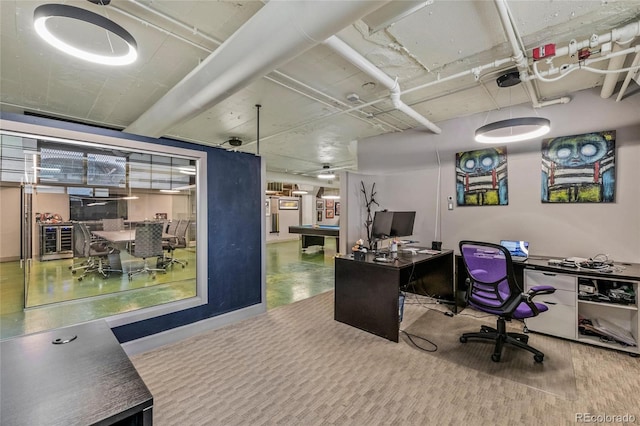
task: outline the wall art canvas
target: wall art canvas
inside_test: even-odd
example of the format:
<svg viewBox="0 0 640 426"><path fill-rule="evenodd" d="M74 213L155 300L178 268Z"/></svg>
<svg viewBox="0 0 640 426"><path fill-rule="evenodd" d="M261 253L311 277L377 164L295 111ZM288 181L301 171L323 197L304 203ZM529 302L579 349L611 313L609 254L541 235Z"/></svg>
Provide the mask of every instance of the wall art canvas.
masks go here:
<svg viewBox="0 0 640 426"><path fill-rule="evenodd" d="M319 210L323 210L324 208L324 203L322 199L318 200L316 200L316 209Z"/></svg>
<svg viewBox="0 0 640 426"><path fill-rule="evenodd" d="M326 219L333 219L334 217L334 210L332 209L329 209L325 210L325 215Z"/></svg>
<svg viewBox="0 0 640 426"><path fill-rule="evenodd" d="M615 131L598 132L544 139L542 143L542 166L541 199L542 203L600 203L615 202Z"/></svg>
<svg viewBox="0 0 640 426"><path fill-rule="evenodd" d="M508 191L507 152L506 147L492 147L486 149L456 153L456 184L457 206L508 205Z"/></svg>
<svg viewBox="0 0 640 426"><path fill-rule="evenodd" d="M340 216L340 202L336 202L335 205L335 216Z"/></svg>

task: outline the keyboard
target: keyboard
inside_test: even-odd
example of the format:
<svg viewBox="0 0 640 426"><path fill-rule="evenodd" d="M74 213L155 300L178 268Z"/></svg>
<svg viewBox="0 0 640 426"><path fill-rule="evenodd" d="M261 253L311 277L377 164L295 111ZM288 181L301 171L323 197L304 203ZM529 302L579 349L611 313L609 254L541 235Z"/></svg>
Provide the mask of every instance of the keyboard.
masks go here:
<svg viewBox="0 0 640 426"><path fill-rule="evenodd" d="M419 250L418 253L423 254L429 254L433 255L435 254L439 254L442 252L438 250L426 249L422 249L424 250Z"/></svg>

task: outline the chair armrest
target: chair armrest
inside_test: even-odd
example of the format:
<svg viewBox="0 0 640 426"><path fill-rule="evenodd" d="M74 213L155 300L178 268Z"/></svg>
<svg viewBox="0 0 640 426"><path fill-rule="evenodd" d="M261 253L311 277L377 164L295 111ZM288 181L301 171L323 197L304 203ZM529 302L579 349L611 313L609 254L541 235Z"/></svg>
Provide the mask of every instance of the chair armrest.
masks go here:
<svg viewBox="0 0 640 426"><path fill-rule="evenodd" d="M532 298L538 295L543 294L553 294L556 290L554 287L550 286L543 285L541 286L535 286L530 289L527 294Z"/></svg>
<svg viewBox="0 0 640 426"><path fill-rule="evenodd" d="M540 286L535 286L530 289L526 294L527 298L527 302L531 302L533 298L539 295L553 294L556 290L555 288L551 286L542 285Z"/></svg>

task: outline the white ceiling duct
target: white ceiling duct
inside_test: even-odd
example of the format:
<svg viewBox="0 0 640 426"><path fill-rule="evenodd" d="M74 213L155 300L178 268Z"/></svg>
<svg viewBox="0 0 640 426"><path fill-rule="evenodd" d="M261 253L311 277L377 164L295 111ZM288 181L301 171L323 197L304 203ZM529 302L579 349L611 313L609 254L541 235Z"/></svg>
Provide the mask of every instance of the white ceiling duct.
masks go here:
<svg viewBox="0 0 640 426"><path fill-rule="evenodd" d="M267 171L266 176L267 181L273 181L284 182L294 184L305 185L309 185L315 187L319 187L323 186L326 187L339 188L340 186L339 182L335 181L329 182L325 181L315 178L284 173L275 172L271 172Z"/></svg>
<svg viewBox="0 0 640 426"><path fill-rule="evenodd" d="M201 113L314 46L388 2L389 1L335 1L331 2L313 1L270 1L188 75L123 131L155 138L165 135L171 128Z"/></svg>
<svg viewBox="0 0 640 426"><path fill-rule="evenodd" d="M400 98L401 92L398 82L390 77L364 57L337 37L333 36L325 41L325 44L330 47L337 53L361 70L377 80L391 91L390 96L395 108L409 116L426 128L437 134L441 134L441 129L433 123L403 102Z"/></svg>

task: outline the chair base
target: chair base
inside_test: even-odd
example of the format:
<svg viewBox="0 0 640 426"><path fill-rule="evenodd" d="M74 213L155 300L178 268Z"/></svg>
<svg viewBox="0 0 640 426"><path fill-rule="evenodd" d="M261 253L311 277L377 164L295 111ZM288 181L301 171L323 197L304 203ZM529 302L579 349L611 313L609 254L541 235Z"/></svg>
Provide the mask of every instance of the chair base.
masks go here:
<svg viewBox="0 0 640 426"><path fill-rule="evenodd" d="M490 358L495 362L499 362L501 358L503 346L508 344L528 351L534 354L534 360L538 363L542 363L544 359L544 354L540 351L528 345L529 336L521 333L506 332L506 326L505 319L501 317L497 322L497 329L483 325L480 332L472 332L462 334L459 339L461 343L466 343L468 339L477 339L494 341L495 345L494 352Z"/></svg>
<svg viewBox="0 0 640 426"><path fill-rule="evenodd" d="M180 264L184 270L187 264L188 266L188 261L184 261L176 258L174 256L175 247L169 247L168 251L167 249L167 254L162 260L163 267L167 267L172 266L175 264Z"/></svg>
<svg viewBox="0 0 640 426"><path fill-rule="evenodd" d="M87 260L78 266L74 266L70 267L72 274L76 274L80 269L83 273L77 277L77 281L82 281L88 274L97 272L97 273L101 274L103 278L107 278L112 272L117 272L122 273L123 271L119 269L113 269L110 265L105 263L101 257L96 258L91 258Z"/></svg>
<svg viewBox="0 0 640 426"><path fill-rule="evenodd" d="M128 277L130 281L134 275L147 272L152 277L150 278L155 279L156 275L155 272L162 272L166 273L167 272L165 268L153 268L149 267L147 260L145 259L144 263L143 268L133 271L128 272Z"/></svg>

